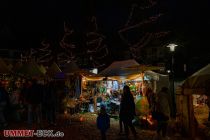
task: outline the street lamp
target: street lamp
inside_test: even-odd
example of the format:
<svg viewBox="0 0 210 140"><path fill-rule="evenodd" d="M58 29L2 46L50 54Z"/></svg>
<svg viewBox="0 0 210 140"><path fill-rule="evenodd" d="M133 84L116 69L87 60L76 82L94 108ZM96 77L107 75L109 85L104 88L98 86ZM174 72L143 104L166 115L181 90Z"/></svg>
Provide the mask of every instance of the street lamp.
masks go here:
<svg viewBox="0 0 210 140"><path fill-rule="evenodd" d="M172 91L171 95L172 99L172 115L171 113L172 117L175 117L176 113L176 104L175 99L174 84L174 57L175 47L179 45L174 44L170 44L166 47L170 48L171 56L171 81L172 79L171 85Z"/></svg>

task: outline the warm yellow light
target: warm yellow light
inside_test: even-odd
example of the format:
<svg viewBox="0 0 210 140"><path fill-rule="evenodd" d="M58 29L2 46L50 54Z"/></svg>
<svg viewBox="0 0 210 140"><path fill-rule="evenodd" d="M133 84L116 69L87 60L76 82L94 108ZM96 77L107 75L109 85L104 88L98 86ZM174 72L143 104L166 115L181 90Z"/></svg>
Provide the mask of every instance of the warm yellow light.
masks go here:
<svg viewBox="0 0 210 140"><path fill-rule="evenodd" d="M142 117L143 120L147 120L147 117L145 116Z"/></svg>
<svg viewBox="0 0 210 140"><path fill-rule="evenodd" d="M82 117L80 117L80 122L83 122L84 120L84 118Z"/></svg>
<svg viewBox="0 0 210 140"><path fill-rule="evenodd" d="M153 125L155 123L151 121L152 120L148 118L147 120L150 125Z"/></svg>
<svg viewBox="0 0 210 140"><path fill-rule="evenodd" d="M64 112L65 116L68 112L66 109Z"/></svg>

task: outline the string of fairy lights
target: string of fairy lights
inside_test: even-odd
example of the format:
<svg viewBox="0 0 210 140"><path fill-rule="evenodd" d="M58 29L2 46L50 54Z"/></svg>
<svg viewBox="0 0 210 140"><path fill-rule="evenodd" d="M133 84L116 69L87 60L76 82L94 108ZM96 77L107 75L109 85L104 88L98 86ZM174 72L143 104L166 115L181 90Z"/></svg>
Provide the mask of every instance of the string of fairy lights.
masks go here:
<svg viewBox="0 0 210 140"><path fill-rule="evenodd" d="M73 28L71 28L71 26L65 22L64 23L64 34L62 38L59 43L59 47L64 51L59 52L56 54L56 58L58 65L63 65L70 62L74 61L79 63L79 59L83 58L90 62L91 66L96 68L104 66L106 64L99 62L99 61L105 58L109 53L108 47L107 46L104 41L105 37L105 36L99 33L98 32L98 27L96 19L96 17L92 16L90 22L92 29L85 33L86 38L85 39L85 47L83 48L70 41L71 40L71 36L73 36L74 32ZM47 63L53 59L53 52L51 44L48 41L44 40L41 43L41 47L37 49L38 48L32 48L28 51L22 54L21 55L21 61L23 62L28 61L32 59L35 59L37 63ZM74 50L78 49L79 47L80 51L78 52Z"/></svg>
<svg viewBox="0 0 210 140"><path fill-rule="evenodd" d="M88 21L87 31L82 34L86 37L82 40L84 45L85 46L80 46L78 42L72 41L72 38L76 32L69 23L64 22L64 32L63 36L59 42L59 47L63 50L60 52L53 53L52 44L45 40L41 41L41 47L37 49L32 48L27 52L21 55L21 60L26 61L30 59L35 59L39 63L48 63L49 61L56 60L58 65L63 65L70 62L74 61L80 65L84 65L87 63L93 67L98 68L102 67L106 65L104 60L108 58L109 53L109 49L105 41L106 37L101 33L98 30L97 20L95 16L91 16L89 22ZM143 14L146 9L157 7L157 0L146 0L144 6L141 4L135 4L137 3L131 5L130 13L124 25L118 30L118 34L122 41L126 43L129 47L128 49L135 60L144 59L141 57L142 49L146 47L150 42L165 37L171 32L167 31L151 31L147 30L145 26L152 26L164 15L161 13L157 13L153 15L149 15L148 17L139 19L138 13ZM126 34L131 34L131 36L136 33L131 31L140 31L141 31L138 36L137 40L133 40Z"/></svg>
<svg viewBox="0 0 210 140"><path fill-rule="evenodd" d="M149 16L146 18L142 20L143 19L134 19L141 16L137 15L134 15L138 12L136 11L140 11L141 15L145 12L143 11L154 7L157 5L157 1L153 0L148 0L146 5L144 6L136 4L132 4L129 16L127 21L123 27L118 31L118 33L122 41L126 43L129 47L130 52L133 57L134 58L138 60L143 59L141 56L142 50L144 48L151 42L158 39L166 37L170 32L171 31L145 31L146 26L154 24L164 15L162 13L158 13L154 15ZM134 41L130 38L129 38L127 34L135 34L135 32L131 33L133 31L138 31L140 30L141 31L141 35Z"/></svg>

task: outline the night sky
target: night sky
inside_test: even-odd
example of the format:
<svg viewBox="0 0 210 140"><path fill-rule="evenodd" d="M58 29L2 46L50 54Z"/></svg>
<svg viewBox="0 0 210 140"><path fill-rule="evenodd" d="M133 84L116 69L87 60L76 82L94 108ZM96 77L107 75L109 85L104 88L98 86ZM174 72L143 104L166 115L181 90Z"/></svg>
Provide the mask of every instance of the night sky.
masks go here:
<svg viewBox="0 0 210 140"><path fill-rule="evenodd" d="M118 37L117 32L125 23L128 17L130 8L132 3L136 3L140 4L143 0L98 0L29 0L20 1L14 0L5 0L0 2L0 10L1 8L0 17L1 17L0 24L0 34L1 48L31 48L40 47L40 42L44 39L59 41L63 34L63 25L64 21L68 21L77 32L84 32L86 29L87 18L91 16L96 16L99 30L99 32L106 36L106 42L111 51L114 52L122 46L126 49L126 47ZM204 65L210 61L210 52L206 51L208 50L210 18L209 16L210 10L210 2L206 0L198 1L194 2L189 0L180 1L176 0L159 0L160 6L159 10L165 14L163 19L160 22L161 28L171 31L173 35L167 42L176 42L179 46L177 54L179 56L190 64L192 69L198 69L193 67L194 63L198 63Z"/></svg>

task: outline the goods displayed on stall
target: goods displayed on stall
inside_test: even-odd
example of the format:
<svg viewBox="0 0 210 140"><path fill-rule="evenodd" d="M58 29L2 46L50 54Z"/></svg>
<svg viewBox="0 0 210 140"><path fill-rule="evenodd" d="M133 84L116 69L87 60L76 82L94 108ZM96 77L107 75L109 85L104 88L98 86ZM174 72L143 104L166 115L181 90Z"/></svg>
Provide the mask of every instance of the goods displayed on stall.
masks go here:
<svg viewBox="0 0 210 140"><path fill-rule="evenodd" d="M209 99L210 95L209 93L210 85L209 87L210 81L210 64L208 64L187 78L181 83L180 88L180 92L178 92L177 99L177 112L182 115L181 116L181 120L183 125L183 129L184 129L186 133L193 137L195 136L196 129L200 126L203 126L204 123L208 123L210 119L210 110L209 112L210 105ZM209 138L209 131L207 135Z"/></svg>
<svg viewBox="0 0 210 140"><path fill-rule="evenodd" d="M99 80L95 81L82 79L82 94L86 94L90 96L87 98L96 98L94 110L95 111L97 112L100 105L102 104L106 106L109 114L116 115L119 113L120 100L122 92L123 86L127 84L130 88L135 100L136 104L136 110L138 115L148 115L150 110L149 107L150 106L148 100L147 94L147 90L148 88L153 89L155 85L154 86L154 81L152 77L149 75L144 75L144 78L140 77L143 76L140 74L136 79L130 80L110 80L112 79L104 80Z"/></svg>
<svg viewBox="0 0 210 140"><path fill-rule="evenodd" d="M113 118L117 118L117 120L119 116L120 102L122 93L124 85L129 85L130 88L135 100L136 106L136 112L139 119L142 119L147 121L150 122L150 125L153 125L153 123L150 116L149 115L150 112L148 100L146 94L147 90L146 92L147 86L150 87L152 82L146 81L145 80L143 85L143 82L140 77L139 79L135 80L125 81L110 80L104 81L105 80L94 81L82 80L82 93L83 97L87 97L86 98L91 100L93 97L93 104L92 102L90 106L89 104L89 112L96 113L99 111L101 105L105 106L109 115ZM142 93L143 89L144 87L144 94Z"/></svg>

